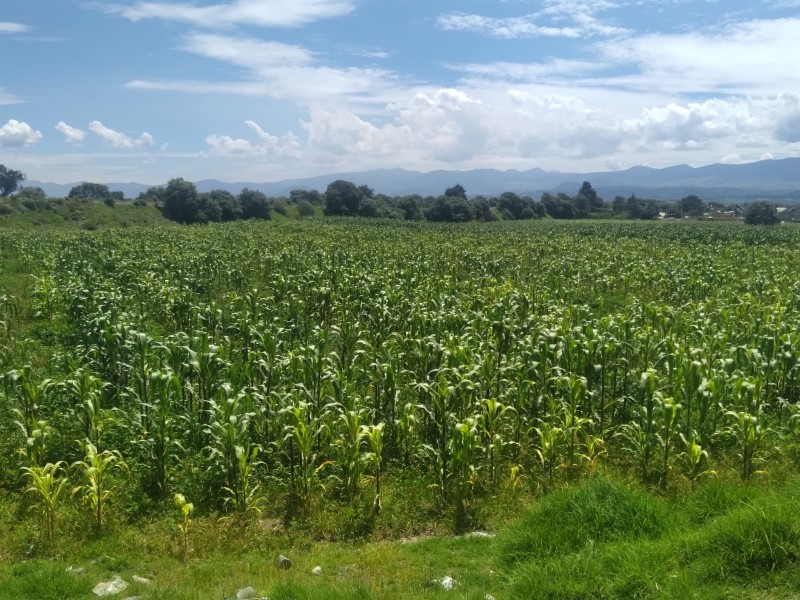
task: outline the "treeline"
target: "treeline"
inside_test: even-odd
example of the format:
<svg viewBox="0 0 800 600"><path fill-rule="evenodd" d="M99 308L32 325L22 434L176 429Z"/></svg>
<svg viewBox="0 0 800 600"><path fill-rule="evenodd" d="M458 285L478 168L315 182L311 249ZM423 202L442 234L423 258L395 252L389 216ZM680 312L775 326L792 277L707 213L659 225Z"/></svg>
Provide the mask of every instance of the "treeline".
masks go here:
<svg viewBox="0 0 800 600"><path fill-rule="evenodd" d="M475 196L470 198L462 185L456 184L437 196L408 195L391 197L374 191L371 187L344 180L333 181L325 191L295 189L286 197L268 197L262 191L245 188L237 196L222 188L201 194L194 184L181 178L173 178L164 186L152 187L138 196L133 205L154 204L165 218L182 224L198 224L253 219L270 220L273 213L302 217L318 215L393 219L415 221L456 222L541 219L625 219L644 220L709 216L716 218L744 217L747 223L775 223L781 220L798 220L799 209L790 209L779 217L774 205L763 203L729 206L719 203L705 203L697 195L689 195L673 202L639 198L633 194L628 197L617 196L609 203L600 197L588 181L584 181L575 195L544 193L538 199L508 191L496 197ZM10 214L16 209L49 210L52 202L40 187L19 187L26 175L0 165L0 215ZM110 206L125 200L123 192L110 190L106 185L86 182L72 187L65 201L100 201Z"/></svg>
<svg viewBox="0 0 800 600"><path fill-rule="evenodd" d="M610 204L604 201L588 181L583 183L576 195L543 193L539 200L512 192L506 192L496 197L477 196L468 198L466 189L458 183L439 196L410 195L393 197L377 193L371 187L344 180L333 181L323 193L313 190L292 190L288 197L271 198L259 191L245 188L237 195L221 189L199 194L194 184L178 177L162 187L154 187L141 194L137 200L154 202L166 219L186 224L233 221L241 219L270 219L273 211L286 214L292 206L298 216L310 216L321 212L327 216L378 218L414 221L455 222L541 219L547 217L555 219L618 218L650 220L662 216L673 217L700 216L710 207L694 194L675 202L669 202L641 199L632 194L629 198L616 197Z"/></svg>
<svg viewBox="0 0 800 600"><path fill-rule="evenodd" d="M588 181L583 183L576 195L543 193L538 201L526 195L521 196L513 192L506 192L497 197L476 196L468 199L465 189L459 184L445 190L444 194L439 197L414 195L399 197L390 197L375 193L367 186L358 186L349 181L339 180L330 184L321 198L325 215L373 217L452 222L537 219L548 217L555 219L620 218L648 220L663 217L701 216L715 205L707 205L696 195L688 196L677 202L670 202L642 199L632 195L628 198L618 197L611 203L606 203L597 193Z"/></svg>

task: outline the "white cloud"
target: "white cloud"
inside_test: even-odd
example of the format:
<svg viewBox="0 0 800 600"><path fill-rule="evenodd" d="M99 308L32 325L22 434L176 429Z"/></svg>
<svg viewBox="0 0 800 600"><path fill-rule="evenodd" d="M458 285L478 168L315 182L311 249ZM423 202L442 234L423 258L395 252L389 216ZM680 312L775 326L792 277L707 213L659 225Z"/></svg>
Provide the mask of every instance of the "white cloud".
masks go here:
<svg viewBox="0 0 800 600"><path fill-rule="evenodd" d="M354 9L355 0L236 0L238 1L210 4L199 6L191 3L177 2L137 2L132 5L113 4L102 8L107 12L118 14L134 22L145 19L157 19L183 22L199 27L216 28L241 24L268 27L295 27L316 21L348 14Z"/></svg>
<svg viewBox="0 0 800 600"><path fill-rule="evenodd" d="M145 132L135 139L121 132L116 131L105 126L100 121L92 121L89 125L90 130L108 144L116 148L127 148L125 149L151 147L154 142L153 138L149 133Z"/></svg>
<svg viewBox="0 0 800 600"><path fill-rule="evenodd" d="M56 130L64 135L65 141L70 144L80 144L85 138L87 134L81 130L70 126L63 121L60 121L55 127Z"/></svg>
<svg viewBox="0 0 800 600"><path fill-rule="evenodd" d="M795 66L800 63L800 46L796 42L797 32L800 28L800 18L755 20L730 24L715 29L679 34L649 34L599 43L595 47L604 61L623 66L637 65L639 71L629 75L610 77L592 83L610 86L619 86L635 90L664 90L672 93L775 94L785 90L800 88L800 72Z"/></svg>
<svg viewBox="0 0 800 600"><path fill-rule="evenodd" d="M564 170L583 163L589 170L646 163L658 166L688 161L697 164L715 162L726 156L729 161L757 160L768 151L785 156L791 152L791 145L779 140L780 124L794 114L800 95L789 93L770 98L752 99L744 98L716 99L694 103L669 103L641 108L609 109L570 94L540 93L517 88L507 89L504 94L446 88L428 92L418 92L388 107L389 117L373 122L348 109L312 108L302 126L308 140L301 149L302 159L323 168L352 170L390 165L427 170L436 168L519 167L539 166ZM226 139L230 153L264 154L247 141Z"/></svg>
<svg viewBox="0 0 800 600"><path fill-rule="evenodd" d="M32 129L27 123L18 121L11 118L7 123L0 128L0 148L19 148L33 145L43 138L41 132Z"/></svg>
<svg viewBox="0 0 800 600"><path fill-rule="evenodd" d="M0 34L8 33L10 34L25 33L31 30L30 26L23 24L12 22L0 22Z"/></svg>
<svg viewBox="0 0 800 600"><path fill-rule="evenodd" d="M595 15L618 7L625 3L603 1L545 0L540 11L519 16L497 17L456 12L442 15L436 20L441 29L472 32L493 37L509 39L531 37L560 37L577 39L592 36L610 37L625 34L628 30L610 23L601 22ZM568 26L561 25L566 21Z"/></svg>
<svg viewBox="0 0 800 600"><path fill-rule="evenodd" d="M723 156L719 161L724 164L739 164L743 162L742 158L739 154L734 153Z"/></svg>
<svg viewBox="0 0 800 600"><path fill-rule="evenodd" d="M445 30L466 31L502 38L539 37L556 37L577 38L581 37L581 31L574 27L551 27L538 25L534 15L528 15L520 17L497 18L473 14L453 13L438 17L437 21L440 27Z"/></svg>
<svg viewBox="0 0 800 600"><path fill-rule="evenodd" d="M593 61L553 58L546 62L534 63L521 63L498 61L499 62L458 64L454 63L446 65L449 69L462 72L468 75L508 81L524 81L528 82L541 81L551 81L555 78L564 78L568 76L585 75L585 74L610 68L611 64Z"/></svg>
<svg viewBox="0 0 800 600"><path fill-rule="evenodd" d="M295 135L289 132L284 138L279 138L266 132L255 122L247 119L244 123L255 132L259 139L259 143L253 143L248 140L240 138L235 138L225 135L208 135L205 140L212 154L220 156L250 156L295 157L299 156L300 150L299 141Z"/></svg>
<svg viewBox="0 0 800 600"><path fill-rule="evenodd" d="M396 76L387 70L371 68L336 67L323 64L317 55L304 47L246 37L196 33L185 36L182 49L190 53L221 61L245 70L244 80L227 82L211 81L156 81L138 80L127 83L127 87L156 90L175 90L193 93L229 93L269 97L292 100L304 104L320 101L331 103L339 101L364 105L381 105L395 97L390 91L397 88Z"/></svg>
<svg viewBox="0 0 800 600"><path fill-rule="evenodd" d="M0 87L0 105L6 105L22 103L23 101L9 92L8 93L4 87Z"/></svg>

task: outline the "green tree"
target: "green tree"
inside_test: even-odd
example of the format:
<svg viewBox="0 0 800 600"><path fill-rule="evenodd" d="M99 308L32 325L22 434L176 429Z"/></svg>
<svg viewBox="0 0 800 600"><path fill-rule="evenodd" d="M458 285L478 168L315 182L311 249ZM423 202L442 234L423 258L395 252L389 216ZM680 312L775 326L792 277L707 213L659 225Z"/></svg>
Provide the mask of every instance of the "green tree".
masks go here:
<svg viewBox="0 0 800 600"><path fill-rule="evenodd" d="M290 202L295 203L299 203L304 201L312 205L318 205L323 203L323 196L316 190L309 190L295 189L290 191L289 198Z"/></svg>
<svg viewBox="0 0 800 600"><path fill-rule="evenodd" d="M467 195L464 187L457 183L456 185L445 190L444 196L449 198L454 197L461 198L467 200Z"/></svg>
<svg viewBox="0 0 800 600"><path fill-rule="evenodd" d="M578 218L578 214L575 205L574 200L564 193L559 193L556 197L549 193L543 193L541 200L547 214L554 219L571 219Z"/></svg>
<svg viewBox="0 0 800 600"><path fill-rule="evenodd" d="M0 197L6 197L16 191L20 183L26 179L26 175L20 171L7 168L5 165L0 164Z"/></svg>
<svg viewBox="0 0 800 600"><path fill-rule="evenodd" d="M681 198L679 205L680 211L683 216L691 216L696 217L702 215L705 209L705 203L697 196L693 194Z"/></svg>
<svg viewBox="0 0 800 600"><path fill-rule="evenodd" d="M184 224L190 224L198 222L199 214L199 205L197 189L193 183L186 181L182 178L175 178L170 180L165 188L159 192L160 206L161 211L165 218Z"/></svg>
<svg viewBox="0 0 800 600"><path fill-rule="evenodd" d="M421 209L421 205L423 201L422 197L418 195L410 195L398 199L396 205L401 212L405 220L414 221L424 220L424 216Z"/></svg>
<svg viewBox="0 0 800 600"><path fill-rule="evenodd" d="M329 184L324 195L324 214L331 216L353 216L357 214L363 197L363 193L354 183L343 180L338 180Z"/></svg>
<svg viewBox="0 0 800 600"><path fill-rule="evenodd" d="M578 197L584 198L588 204L588 208L590 212L596 212L601 210L605 207L605 203L598 195L596 191L588 181L584 181L578 193Z"/></svg>
<svg viewBox="0 0 800 600"><path fill-rule="evenodd" d="M251 190L245 187L240 193L238 198L242 213L242 218L247 219L256 219L269 220L271 217L271 209L269 199L265 194L257 190Z"/></svg>
<svg viewBox="0 0 800 600"><path fill-rule="evenodd" d="M748 206L745 213L745 223L752 225L775 225L781 222L775 207L767 202L755 202Z"/></svg>
<svg viewBox="0 0 800 600"><path fill-rule="evenodd" d="M94 199L101 200L111 196L111 193L107 185L95 183L85 182L71 188L67 198L74 199Z"/></svg>
<svg viewBox="0 0 800 600"><path fill-rule="evenodd" d="M195 222L200 223L218 222L222 221L221 208L215 197L208 193L200 193L197 198L197 214Z"/></svg>
<svg viewBox="0 0 800 600"><path fill-rule="evenodd" d="M426 213L426 218L431 221L438 222L467 222L473 220L474 216L473 208L467 200L459 196L440 196Z"/></svg>
<svg viewBox="0 0 800 600"><path fill-rule="evenodd" d="M224 222L234 221L242 218L242 209L236 196L226 190L216 189L209 192L207 195L210 200L216 203L220 210L220 220Z"/></svg>

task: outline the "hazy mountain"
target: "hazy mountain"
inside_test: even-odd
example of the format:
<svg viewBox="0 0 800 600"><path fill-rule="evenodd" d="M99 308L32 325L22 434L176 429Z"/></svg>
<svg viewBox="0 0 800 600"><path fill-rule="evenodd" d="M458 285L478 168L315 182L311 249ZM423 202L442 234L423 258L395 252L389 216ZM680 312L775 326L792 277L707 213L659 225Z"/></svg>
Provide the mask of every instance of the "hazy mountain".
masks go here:
<svg viewBox="0 0 800 600"><path fill-rule="evenodd" d="M561 173L535 169L524 171L487 169L464 171L435 171L424 173L399 169L381 169L363 172L343 173L265 183L204 180L195 182L199 191L204 192L221 188L236 194L246 187L259 190L270 196L286 196L293 189L315 189L322 191L334 180L343 179L370 186L377 192L392 196L414 194L439 195L447 188L460 182L470 196L481 195L490 196L509 191L536 197L545 192L575 194L583 181L589 181L606 201L618 195L628 197L631 193L641 197L664 199L675 199L694 193L707 200L742 200L758 198L800 199L800 157L735 165L715 164L696 168L685 165L662 168L634 167L623 171L590 173ZM132 183L107 183L111 190L121 191L131 199L151 186ZM27 185L39 185L52 197L64 197L75 184L64 185L29 181Z"/></svg>

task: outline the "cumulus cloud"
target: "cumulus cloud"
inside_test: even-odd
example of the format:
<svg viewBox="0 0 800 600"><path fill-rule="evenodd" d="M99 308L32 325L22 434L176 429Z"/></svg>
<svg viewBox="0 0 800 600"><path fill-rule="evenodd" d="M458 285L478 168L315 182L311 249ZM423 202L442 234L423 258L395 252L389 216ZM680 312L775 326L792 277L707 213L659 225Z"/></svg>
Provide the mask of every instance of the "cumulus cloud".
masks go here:
<svg viewBox="0 0 800 600"><path fill-rule="evenodd" d="M113 147L126 149L151 147L154 142L153 138L150 133L144 132L137 138L133 138L121 132L119 132L105 126L100 121L92 121L89 125L89 129L105 142Z"/></svg>
<svg viewBox="0 0 800 600"><path fill-rule="evenodd" d="M299 156L300 146L298 138L290 132L282 138L266 133L256 122L246 119L245 124L254 131L259 139L257 143L241 138L236 138L226 135L208 135L205 140L212 154L220 156L272 156L295 157Z"/></svg>
<svg viewBox="0 0 800 600"><path fill-rule="evenodd" d="M18 121L10 118L7 123L0 128L0 148L20 148L33 145L43 138L41 132L32 129L27 123Z"/></svg>
<svg viewBox="0 0 800 600"><path fill-rule="evenodd" d="M351 168L369 168L388 164L427 169L436 168L531 165L563 169L565 164L581 161L593 167L642 163L669 164L685 159L688 152L697 156L696 163L730 160L755 160L779 148L788 153L788 146L777 142L782 123L792 116L800 99L795 93L760 99L736 98L648 106L632 114L595 106L585 99L565 94L543 94L513 88L501 95L445 88L415 94L390 106L390 118L370 120L348 109L312 108L301 125L307 139L302 149L303 160L312 160L317 164ZM239 155L265 153L249 141L229 139L212 140Z"/></svg>
<svg viewBox="0 0 800 600"><path fill-rule="evenodd" d="M145 19L156 19L183 22L199 27L214 28L243 24L267 27L295 27L316 21L344 15L352 11L355 5L355 0L272 0L268 2L261 0L239 0L232 2L219 2L198 7L195 3L175 2L137 2L131 5L112 4L103 8L107 12L120 15L134 22Z"/></svg>
<svg viewBox="0 0 800 600"><path fill-rule="evenodd" d="M70 126L63 121L60 121L54 128L63 135L67 143L72 144L80 144L85 138L87 134L81 130Z"/></svg>

